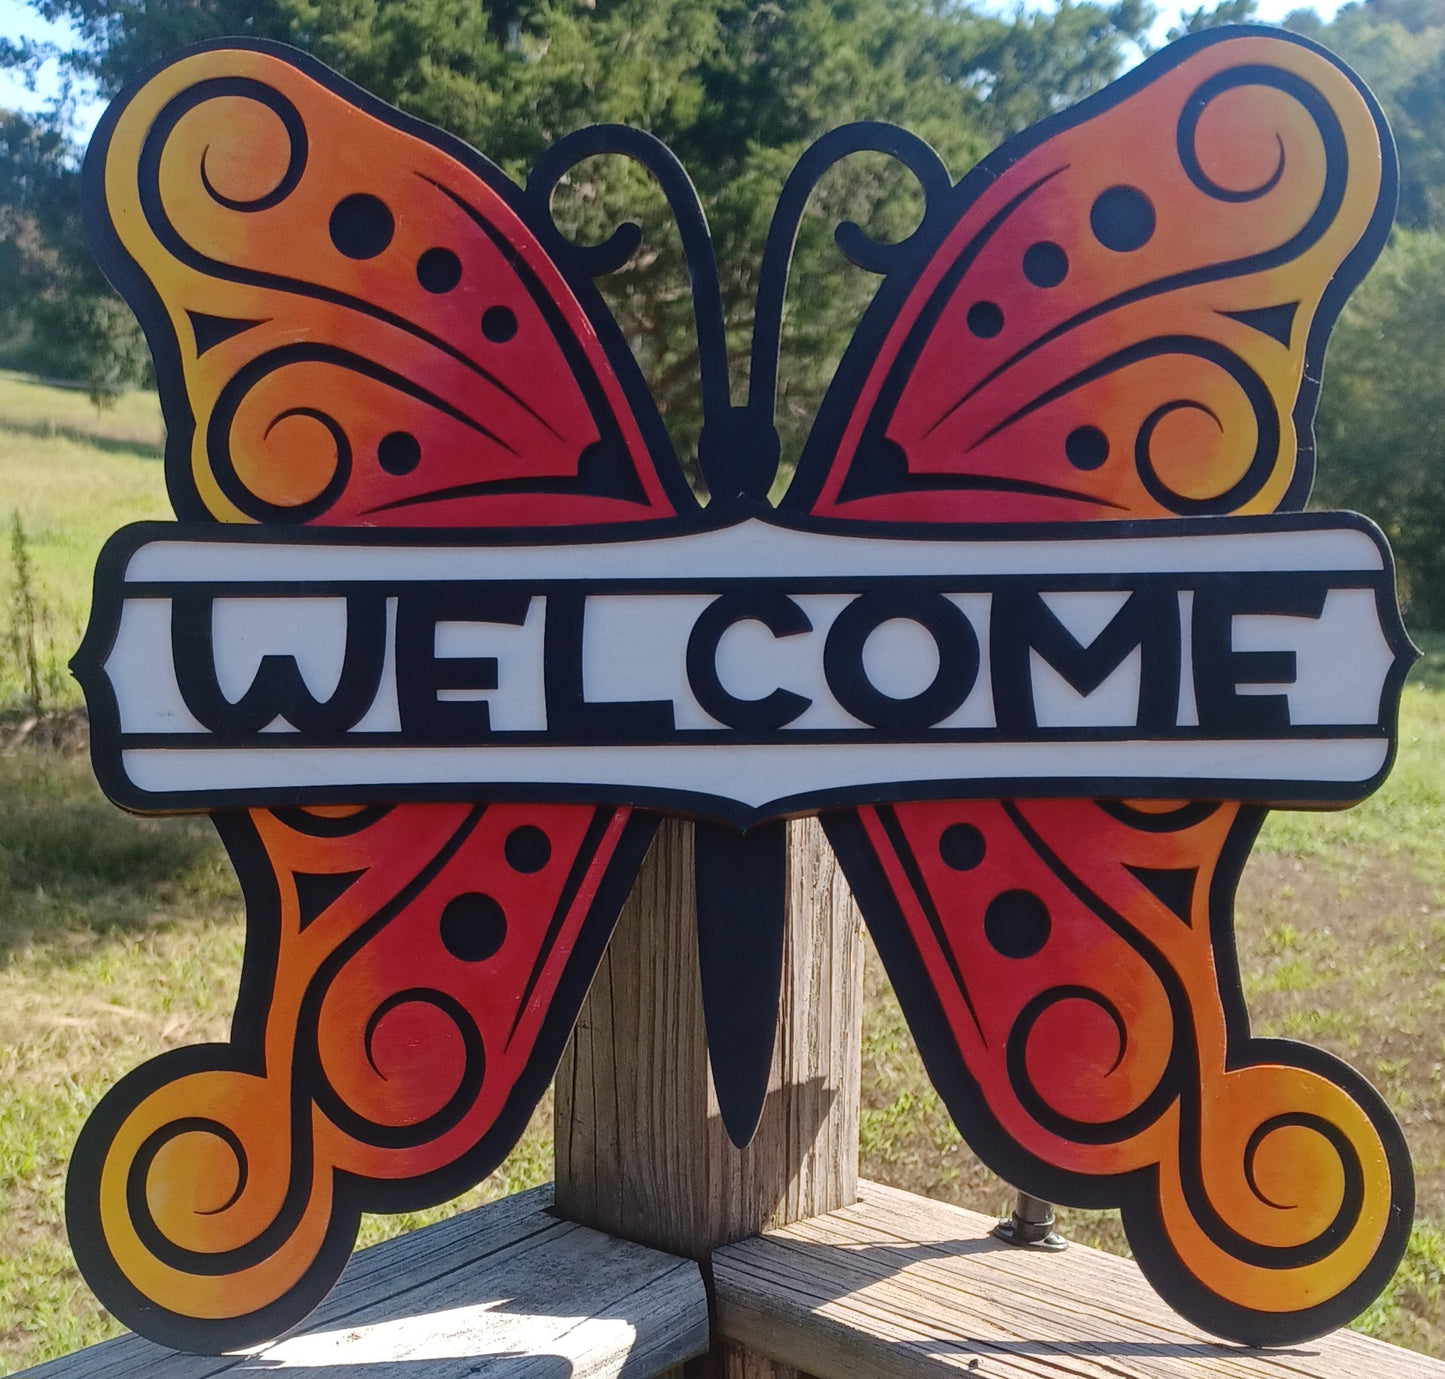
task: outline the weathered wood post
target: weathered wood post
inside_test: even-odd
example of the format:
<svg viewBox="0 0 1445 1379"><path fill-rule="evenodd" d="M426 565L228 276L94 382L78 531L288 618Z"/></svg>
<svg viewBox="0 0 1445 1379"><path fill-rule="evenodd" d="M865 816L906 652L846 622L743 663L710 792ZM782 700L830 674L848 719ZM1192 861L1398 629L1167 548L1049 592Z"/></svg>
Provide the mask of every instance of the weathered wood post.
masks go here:
<svg viewBox="0 0 1445 1379"><path fill-rule="evenodd" d="M758 1133L745 1151L734 1148L722 1126L709 1070L697 957L691 823L664 821L599 970L556 1079L556 1205L559 1213L585 1224L705 1262L716 1246L851 1203L856 1198L863 947L859 915L815 818L788 827L788 896L780 1020L766 1105ZM782 1379L794 1373L722 1344L709 1357L712 1373L736 1379Z"/></svg>

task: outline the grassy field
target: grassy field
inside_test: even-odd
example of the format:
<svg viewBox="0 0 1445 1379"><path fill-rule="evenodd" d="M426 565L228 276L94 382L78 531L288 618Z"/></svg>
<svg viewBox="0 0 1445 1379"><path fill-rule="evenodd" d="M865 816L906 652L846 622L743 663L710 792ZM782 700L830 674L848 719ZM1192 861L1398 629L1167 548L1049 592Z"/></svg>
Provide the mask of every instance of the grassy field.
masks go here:
<svg viewBox="0 0 1445 1379"><path fill-rule="evenodd" d="M88 607L95 556L109 533L127 522L170 517L160 460L163 433L157 401L152 393L125 394L105 411L98 411L83 393L38 386L14 375L0 373L0 580L6 608L13 606L15 574L12 546L14 516L20 515L39 593L43 677L48 701L55 707L78 707L80 694L64 665L78 641ZM0 704L14 703L22 687L14 655L0 656ZM0 631L7 639L12 629L7 621Z"/></svg>
<svg viewBox="0 0 1445 1379"><path fill-rule="evenodd" d="M207 822L194 820L137 820L107 805L90 779L82 725L72 714L45 721L18 745L18 678L0 682L0 788L0 1096L0 1375L99 1338L113 1329L71 1266L60 1219L64 1169L78 1127L103 1090L129 1068L167 1047L226 1037L244 932L235 884ZM1243 884L1236 931L1250 1007L1257 1031L1303 1038L1342 1054L1375 1081L1402 1119L1419 1172L1419 1216L1409 1255L1393 1286L1359 1323L1376 1334L1445 1357L1445 969L1445 639L1420 636L1430 652L1405 692L1399 765L1387 785L1366 804L1339 815L1272 815ZM83 622L95 549L120 522L167 515L158 460L159 424L152 398L128 396L115 411L97 415L84 398L0 375L0 464L6 477L0 522L21 511L61 665ZM990 1212L1006 1209L1010 1193L969 1154L923 1075L913 1044L877 963L870 960L864 1055L863 1169L869 1176ZM467 1202L503 1195L551 1175L549 1111L545 1103L517 1151ZM1123 1248L1117 1221L1110 1213L1066 1212L1063 1229L1074 1239ZM369 1219L368 1243L422 1220ZM0 661L8 658L0 611ZM77 702L69 688L55 702Z"/></svg>

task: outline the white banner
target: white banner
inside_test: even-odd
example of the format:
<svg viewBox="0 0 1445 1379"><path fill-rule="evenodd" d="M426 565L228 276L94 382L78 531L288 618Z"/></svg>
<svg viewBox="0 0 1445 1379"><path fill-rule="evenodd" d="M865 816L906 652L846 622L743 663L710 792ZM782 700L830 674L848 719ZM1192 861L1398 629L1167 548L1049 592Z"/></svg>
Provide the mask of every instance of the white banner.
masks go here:
<svg viewBox="0 0 1445 1379"><path fill-rule="evenodd" d="M103 555L92 625L75 665L90 701L97 772L111 797L133 809L184 809L237 804L494 797L633 803L746 823L782 813L887 799L1059 795L1237 798L1280 804L1346 804L1373 790L1390 766L1399 685L1413 655L1396 610L1384 541L1364 519L1338 514L1035 528L800 530L755 518L717 529L626 539L545 539L545 533L394 533L147 525L120 532Z"/></svg>

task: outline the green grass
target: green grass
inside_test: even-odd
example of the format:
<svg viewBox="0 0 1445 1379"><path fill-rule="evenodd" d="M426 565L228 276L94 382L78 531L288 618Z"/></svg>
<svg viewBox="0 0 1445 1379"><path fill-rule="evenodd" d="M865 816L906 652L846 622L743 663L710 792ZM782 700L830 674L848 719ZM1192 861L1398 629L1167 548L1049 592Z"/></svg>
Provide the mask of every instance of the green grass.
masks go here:
<svg viewBox="0 0 1445 1379"><path fill-rule="evenodd" d="M0 763L0 982L0 1265L0 1375L103 1339L119 1329L94 1300L71 1261L63 1224L64 1170L81 1125L102 1093L130 1069L170 1047L225 1040L240 971L244 927L235 880L206 819L143 820L123 814L102 800L82 753L35 746ZM508 1161L482 1185L448 1207L403 1216L366 1218L359 1239L364 1246L463 1208L543 1182L551 1176L550 1095Z"/></svg>
<svg viewBox="0 0 1445 1379"><path fill-rule="evenodd" d="M136 521L171 517L160 460L163 433L157 401L152 393L123 394L110 409L98 410L83 393L42 386L13 375L0 374L0 558L0 594L7 609L11 603L13 575L10 547L12 513L20 512L33 561L41 607L42 657L53 692L53 707L76 707L82 702L78 687L64 668L82 633L88 613L95 559L106 538L121 525ZM0 656L0 709L18 704L22 685L12 656ZM9 634L9 619L1 619L0 638Z"/></svg>
<svg viewBox="0 0 1445 1379"><path fill-rule="evenodd" d="M104 802L79 751L84 727L71 717L42 725L20 751L8 750L0 727L0 1088L0 1372L75 1349L115 1330L70 1263L61 1217L64 1170L75 1136L96 1099L124 1072L169 1047L225 1038L239 971L244 929L235 883L209 823L193 819L139 820ZM1376 1081L1400 1115L1418 1168L1421 1212L1398 1278L1358 1324L1386 1338L1445 1357L1445 1042L1440 1017L1445 988L1445 637L1418 635L1427 653L1405 693L1397 770L1377 796L1349 812L1271 815L1241 888L1236 929L1245 989L1256 1031L1305 1039L1343 1055ZM68 659L86 614L94 555L115 526L166 515L155 399L135 394L100 414L83 397L0 374L0 462L7 480L0 521L22 512L51 620L55 659ZM872 955L866 969L862 1141L864 1174L987 1212L1006 1213L1012 1192L972 1156L928 1082L893 995ZM505 1165L463 1201L468 1204L540 1182L551 1174L550 1100ZM1114 1213L1065 1211L1061 1225L1071 1239L1121 1251L1123 1235ZM366 1244L456 1209L455 1205L405 1217L367 1219L361 1237ZM0 678L0 709L19 681Z"/></svg>

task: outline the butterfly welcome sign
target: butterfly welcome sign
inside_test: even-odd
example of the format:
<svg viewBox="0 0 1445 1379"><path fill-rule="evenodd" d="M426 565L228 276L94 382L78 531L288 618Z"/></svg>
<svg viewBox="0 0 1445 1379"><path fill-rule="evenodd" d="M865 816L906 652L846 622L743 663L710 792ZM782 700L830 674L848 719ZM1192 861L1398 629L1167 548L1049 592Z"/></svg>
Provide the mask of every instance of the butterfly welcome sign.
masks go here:
<svg viewBox="0 0 1445 1379"><path fill-rule="evenodd" d="M556 144L521 188L475 152L381 104L291 49L238 42L187 51L123 93L103 120L86 163L87 217L100 260L140 316L157 363L176 522L126 528L100 556L92 623L75 663L91 709L95 771L127 809L211 811L246 894L248 945L231 1042L169 1052L125 1077L93 1112L72 1159L66 1206L75 1256L100 1299L134 1329L178 1347L217 1351L279 1334L315 1306L346 1263L361 1211L409 1209L453 1196L498 1165L545 1089L661 813L697 818L698 877L732 886L749 904L698 902L712 1064L729 1133L747 1141L765 1089L781 938L782 819L820 813L936 1083L965 1138L1005 1179L1053 1202L1119 1206L1140 1267L1177 1310L1225 1337L1291 1343L1347 1322L1377 1294L1399 1261L1412 1219L1412 1174L1399 1127L1364 1079L1320 1050L1250 1035L1232 949L1233 889L1267 807L1345 806L1374 790L1392 763L1398 694L1410 657L1383 537L1362 517L1302 512L1312 476L1311 423L1328 327L1386 237L1396 187L1391 142L1372 97L1321 49L1270 30L1220 29L1175 44L1099 95L1009 142L955 185L926 145L882 124L835 129L805 153L784 188L760 268L748 402L731 404L716 265L696 195L668 150L635 129L585 129ZM634 360L593 284L637 248L635 226L581 248L554 227L551 194L577 162L604 152L638 158L668 193L689 259L699 337L706 507L694 499ZM866 148L901 159L925 192L922 224L898 246L840 227L839 247L880 280L779 504L773 411L782 305L793 241L812 186L837 159Z"/></svg>

